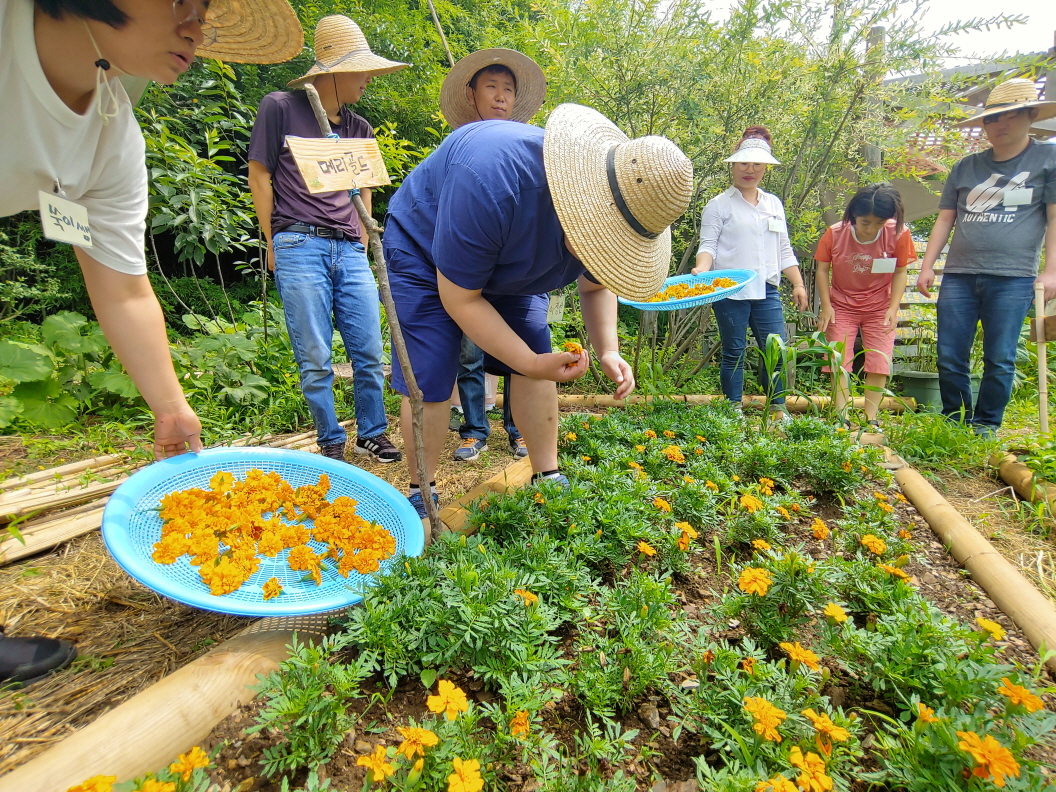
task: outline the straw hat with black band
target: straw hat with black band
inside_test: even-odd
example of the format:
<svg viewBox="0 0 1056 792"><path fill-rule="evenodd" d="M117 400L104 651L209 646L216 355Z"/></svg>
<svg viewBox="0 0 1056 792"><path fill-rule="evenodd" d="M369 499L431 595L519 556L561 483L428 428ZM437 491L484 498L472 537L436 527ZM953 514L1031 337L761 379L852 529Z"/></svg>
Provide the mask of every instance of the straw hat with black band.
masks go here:
<svg viewBox="0 0 1056 792"><path fill-rule="evenodd" d="M1038 112L1035 121L1056 117L1056 101L1039 100L1035 83L1030 79L1015 78L1000 84L993 89L986 100L983 110L970 118L956 123L956 127L982 127L984 118L1006 112L1020 109L1037 108Z"/></svg>
<svg viewBox="0 0 1056 792"><path fill-rule="evenodd" d="M440 109L447 122L453 129L481 119L476 107L469 97L469 81L482 69L492 65L501 65L510 69L516 81L516 97L509 119L528 123L544 103L547 87L545 76L536 62L522 53L515 50L503 48L492 48L474 52L459 60L448 73L441 88Z"/></svg>
<svg viewBox="0 0 1056 792"><path fill-rule="evenodd" d="M619 296L640 300L654 296L668 275L671 251L670 225L686 211L692 198L693 164L673 142L659 135L630 139L614 124L596 110L575 104L561 104L551 113L545 127L544 166L553 201L562 227L577 257L600 283Z"/></svg>
<svg viewBox="0 0 1056 792"><path fill-rule="evenodd" d="M289 82L287 87L300 88L322 74L353 73L364 73L375 76L397 72L405 68L408 64L389 60L373 53L359 26L351 19L342 15L334 15L321 18L317 24L314 42L315 62L306 74Z"/></svg>
<svg viewBox="0 0 1056 792"><path fill-rule="evenodd" d="M287 0L213 0L208 7L206 23L214 28L217 34L215 43L197 48L196 56L230 62L263 64L285 62L301 52L304 42L303 32L297 16Z"/></svg>

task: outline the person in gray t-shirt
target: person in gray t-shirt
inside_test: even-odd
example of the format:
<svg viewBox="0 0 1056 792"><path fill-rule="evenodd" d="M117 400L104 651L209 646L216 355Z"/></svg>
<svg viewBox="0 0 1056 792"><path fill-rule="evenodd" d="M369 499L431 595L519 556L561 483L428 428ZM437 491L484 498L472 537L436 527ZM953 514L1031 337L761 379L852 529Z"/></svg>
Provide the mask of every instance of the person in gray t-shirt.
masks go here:
<svg viewBox="0 0 1056 792"><path fill-rule="evenodd" d="M928 298L934 281L934 265L956 225L946 262L938 304L938 371L943 414L972 424L977 434L993 436L1000 425L1012 390L1019 333L1033 298L1035 282L1044 285L1046 302L1056 296L1056 181L1056 144L1036 141L1028 136L1033 122L1056 115L1056 102L1039 100L1033 81L1013 78L992 90L983 111L959 125L981 126L992 148L959 160L948 176L917 284L920 292ZM984 371L977 400L973 406L969 373L969 356L979 321L983 326ZM1038 275L1040 253L1043 241L1047 252L1045 270Z"/></svg>

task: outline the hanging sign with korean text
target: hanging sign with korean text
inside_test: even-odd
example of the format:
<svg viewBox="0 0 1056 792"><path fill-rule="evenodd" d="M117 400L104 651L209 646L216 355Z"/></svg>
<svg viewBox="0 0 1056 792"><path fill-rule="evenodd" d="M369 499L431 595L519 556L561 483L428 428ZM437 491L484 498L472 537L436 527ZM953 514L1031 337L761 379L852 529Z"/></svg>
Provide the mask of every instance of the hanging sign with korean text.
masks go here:
<svg viewBox="0 0 1056 792"><path fill-rule="evenodd" d="M307 138L287 136L286 141L310 193L332 192L389 185L391 182L376 140L369 138Z"/></svg>

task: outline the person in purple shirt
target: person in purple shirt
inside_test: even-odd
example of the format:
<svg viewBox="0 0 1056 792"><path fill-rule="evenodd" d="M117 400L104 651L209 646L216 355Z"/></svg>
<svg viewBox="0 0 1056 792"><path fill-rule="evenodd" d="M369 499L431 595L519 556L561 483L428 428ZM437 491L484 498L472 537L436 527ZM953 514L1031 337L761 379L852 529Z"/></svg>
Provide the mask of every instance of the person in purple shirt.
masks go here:
<svg viewBox="0 0 1056 792"><path fill-rule="evenodd" d="M546 478L567 483L557 467L557 383L578 379L588 370L588 354L552 353L547 319L547 292L578 282L583 319L601 370L617 384L616 398L624 398L635 387L631 369L619 352L616 328L616 294L643 300L655 294L667 275L670 258L670 224L686 210L692 193L692 163L674 143L656 135L629 140L613 123L591 108L565 103L552 112L545 128L494 120L467 124L456 130L405 179L389 204L384 243L393 298L417 383L424 393L424 448L430 489L436 501L434 475L448 425L448 402L456 377L460 343L464 333L485 351L485 369L497 374L513 373L513 416L527 444L535 480ZM402 370L393 370L392 387L404 395L401 417L406 450L414 449L408 391ZM422 489L412 467L409 499L424 520L426 512Z"/></svg>
<svg viewBox="0 0 1056 792"><path fill-rule="evenodd" d="M268 268L274 271L297 364L302 389L315 422L321 454L344 462L347 436L336 415L333 393L332 340L335 322L353 366L357 436L353 450L385 464L403 459L386 434L388 427L383 398L384 380L378 290L366 257L364 233L347 191L311 194L286 143L286 136L320 137L320 129L307 95L303 91L273 92L262 99L249 146L249 183L261 228L268 243ZM370 124L345 106L359 101L373 76L395 72L407 66L373 54L357 24L345 16L327 16L318 22L315 40L316 61L309 72L288 84L297 89L312 81L336 135L346 138L371 138L374 134ZM370 190L360 191L368 212L371 205Z"/></svg>

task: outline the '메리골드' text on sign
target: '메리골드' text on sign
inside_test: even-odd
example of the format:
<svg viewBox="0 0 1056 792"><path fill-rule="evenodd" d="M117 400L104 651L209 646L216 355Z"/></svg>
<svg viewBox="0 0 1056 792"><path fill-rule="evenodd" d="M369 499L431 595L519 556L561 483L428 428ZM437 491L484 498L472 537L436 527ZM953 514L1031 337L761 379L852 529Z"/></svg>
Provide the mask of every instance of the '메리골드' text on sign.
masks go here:
<svg viewBox="0 0 1056 792"><path fill-rule="evenodd" d="M384 186L391 183L377 142L371 138L304 138L287 135L286 142L310 193L332 192L346 190Z"/></svg>
<svg viewBox="0 0 1056 792"><path fill-rule="evenodd" d="M41 225L45 235L49 240L91 248L93 245L87 208L53 193L39 191Z"/></svg>

